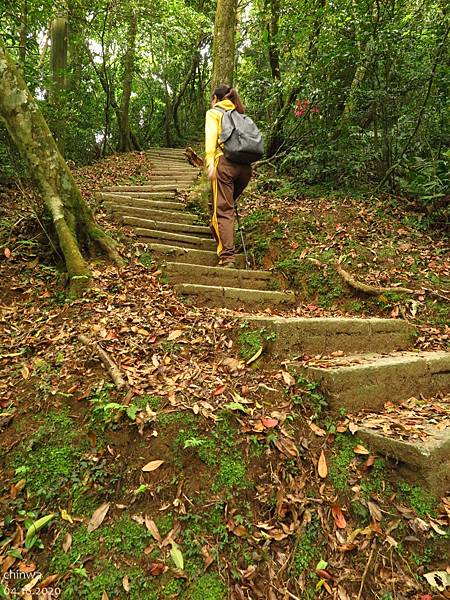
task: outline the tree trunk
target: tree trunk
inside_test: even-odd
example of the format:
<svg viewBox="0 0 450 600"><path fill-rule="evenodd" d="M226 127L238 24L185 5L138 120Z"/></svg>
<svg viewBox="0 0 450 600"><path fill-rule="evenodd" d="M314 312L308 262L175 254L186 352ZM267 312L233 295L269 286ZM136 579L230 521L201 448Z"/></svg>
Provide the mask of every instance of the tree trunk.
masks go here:
<svg viewBox="0 0 450 600"><path fill-rule="evenodd" d="M89 268L81 253L79 240L95 242L104 249L117 264L123 264L114 247L114 242L96 224L91 210L80 194L72 175L64 161L37 104L32 97L14 62L0 42L0 117L5 123L9 134L28 163L32 174L42 194L46 209L51 217L66 264L70 281L70 294L76 296L88 285L90 277Z"/></svg>
<svg viewBox="0 0 450 600"><path fill-rule="evenodd" d="M232 85L233 81L235 57L235 35L237 15L237 0L217 0L217 4L214 24L213 55L213 61L211 85L213 90L220 84Z"/></svg>
<svg viewBox="0 0 450 600"><path fill-rule="evenodd" d="M122 95L120 107L118 114L119 142L118 147L118 152L129 152L135 149L140 149L135 146L136 139L131 133L129 117L129 109L132 86L135 56L135 50L138 20L136 12L131 11L129 17L129 23L127 37L127 47L123 62L123 78Z"/></svg>
<svg viewBox="0 0 450 600"><path fill-rule="evenodd" d="M67 85L68 31L68 21L67 14L55 17L52 22L50 27L51 47L51 58L52 80L49 96L50 103L53 107L55 112L55 129L54 133L57 140L59 150L64 156L65 122L63 113Z"/></svg>
<svg viewBox="0 0 450 600"><path fill-rule="evenodd" d="M26 58L27 46L28 19L28 0L23 0L22 4L20 22L20 60L22 68L24 67Z"/></svg>

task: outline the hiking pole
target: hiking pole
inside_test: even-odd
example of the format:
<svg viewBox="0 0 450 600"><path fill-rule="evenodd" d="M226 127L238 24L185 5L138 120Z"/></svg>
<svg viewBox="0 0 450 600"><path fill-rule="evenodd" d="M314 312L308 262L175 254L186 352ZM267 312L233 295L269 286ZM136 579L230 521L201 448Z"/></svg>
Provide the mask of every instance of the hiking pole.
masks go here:
<svg viewBox="0 0 450 600"><path fill-rule="evenodd" d="M240 231L241 240L244 253L245 259L246 268L250 269L251 267L246 248L244 236L244 231L242 227L240 217L238 211L236 202L235 201L234 205L237 222L238 228L239 233Z"/></svg>

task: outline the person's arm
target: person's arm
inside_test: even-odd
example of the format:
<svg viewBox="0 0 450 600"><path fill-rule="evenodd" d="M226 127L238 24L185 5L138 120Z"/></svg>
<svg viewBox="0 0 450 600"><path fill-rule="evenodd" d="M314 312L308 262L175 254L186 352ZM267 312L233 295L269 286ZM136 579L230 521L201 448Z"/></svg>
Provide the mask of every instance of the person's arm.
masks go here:
<svg viewBox="0 0 450 600"><path fill-rule="evenodd" d="M212 178L214 171L214 160L219 130L219 124L220 114L215 112L211 110L206 112L205 127L205 161L209 177Z"/></svg>

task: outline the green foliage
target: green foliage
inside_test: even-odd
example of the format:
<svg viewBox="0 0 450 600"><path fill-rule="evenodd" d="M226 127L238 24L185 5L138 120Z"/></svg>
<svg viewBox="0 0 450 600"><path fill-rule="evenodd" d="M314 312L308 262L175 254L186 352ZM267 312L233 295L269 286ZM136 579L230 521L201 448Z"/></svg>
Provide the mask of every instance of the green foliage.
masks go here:
<svg viewBox="0 0 450 600"><path fill-rule="evenodd" d="M438 503L437 498L427 491L417 485L412 486L405 482L398 482L398 488L404 501L410 505L415 510L419 516L424 517L428 515L435 516Z"/></svg>
<svg viewBox="0 0 450 600"><path fill-rule="evenodd" d="M123 554L137 558L141 556L144 550L151 542L153 538L149 532L141 525L134 521L128 515L123 515L116 521L107 527L102 527L102 539L105 546L108 550L113 550L118 553Z"/></svg>
<svg viewBox="0 0 450 600"><path fill-rule="evenodd" d="M298 577L308 569L313 561L317 561L320 557L319 531L319 524L316 516L314 516L310 523L306 527L299 535L297 539L296 546L292 568L292 575Z"/></svg>
<svg viewBox="0 0 450 600"><path fill-rule="evenodd" d="M227 588L217 574L211 573L207 573L195 581L190 591L190 600L225 600L227 596Z"/></svg>
<svg viewBox="0 0 450 600"><path fill-rule="evenodd" d="M238 338L240 353L243 359L247 360L253 357L260 348L264 346L265 342L275 339L276 334L274 332L268 333L265 328L257 329L251 329L247 330L244 328L238 333Z"/></svg>
<svg viewBox="0 0 450 600"><path fill-rule="evenodd" d="M224 489L238 489L248 487L250 483L247 478L246 471L246 466L241 457L241 460L230 457L225 457L221 459L218 472L213 485L213 491L217 492Z"/></svg>
<svg viewBox="0 0 450 600"><path fill-rule="evenodd" d="M81 482L85 465L80 463L81 456L87 445L76 445L79 439L74 423L66 410L57 412L52 411L47 414L44 422L32 437L26 448L19 448L9 459L15 470L17 480L25 478L27 490L30 495L38 499L48 501L56 497L67 498L73 491L72 486L78 486Z"/></svg>
<svg viewBox="0 0 450 600"><path fill-rule="evenodd" d="M62 547L64 535L59 536L58 544L53 551L51 559L52 568L57 572L63 573L76 564L82 564L84 558L90 555L96 555L99 550L99 531L89 533L85 526L81 526L72 533L72 544L68 552L65 552Z"/></svg>
<svg viewBox="0 0 450 600"><path fill-rule="evenodd" d="M342 434L338 434L335 439L335 453L330 460L328 477L337 491L342 492L346 491L348 488L348 479L350 475L350 467L355 458L354 448L360 442L351 436Z"/></svg>

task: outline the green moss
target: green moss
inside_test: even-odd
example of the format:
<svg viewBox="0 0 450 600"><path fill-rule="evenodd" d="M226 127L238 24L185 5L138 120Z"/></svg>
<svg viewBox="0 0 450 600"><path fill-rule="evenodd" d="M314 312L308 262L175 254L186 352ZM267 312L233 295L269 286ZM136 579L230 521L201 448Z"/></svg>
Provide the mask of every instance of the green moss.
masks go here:
<svg viewBox="0 0 450 600"><path fill-rule="evenodd" d="M193 585L190 592L190 600L226 600L227 594L227 590L225 585L216 573L208 573L199 578Z"/></svg>
<svg viewBox="0 0 450 600"><path fill-rule="evenodd" d="M400 482L398 486L402 499L414 509L420 517L424 517L428 515L436 516L436 510L438 503L437 498L419 486L412 486L405 482Z"/></svg>
<svg viewBox="0 0 450 600"><path fill-rule="evenodd" d="M144 266L148 268L152 267L154 263L154 261L153 257L151 253L142 253L139 258L139 262Z"/></svg>
<svg viewBox="0 0 450 600"><path fill-rule="evenodd" d="M348 480L350 473L350 465L355 459L354 447L359 443L353 437L342 434L337 434L335 441L335 447L336 451L335 455L331 458L329 468L329 478L336 490L342 492L347 490L348 486Z"/></svg>
<svg viewBox="0 0 450 600"><path fill-rule="evenodd" d="M275 339L276 335L274 332L269 333L264 328L260 329L251 329L247 330L243 329L238 335L238 340L241 357L247 360L254 356L261 347L263 347L265 342Z"/></svg>
<svg viewBox="0 0 450 600"><path fill-rule="evenodd" d="M173 515L169 512L156 519L156 524L161 536L164 537L172 530L173 526Z"/></svg>
<svg viewBox="0 0 450 600"><path fill-rule="evenodd" d="M386 481L386 464L384 460L377 458L374 463L370 471L361 482L361 489L366 497L384 492L391 493L391 486Z"/></svg>
<svg viewBox="0 0 450 600"><path fill-rule="evenodd" d="M318 560L320 557L320 547L318 539L319 527L318 520L315 515L312 520L298 538L297 541L292 568L292 573L296 578L308 569L312 562Z"/></svg>
<svg viewBox="0 0 450 600"><path fill-rule="evenodd" d="M56 572L62 573L68 570L70 566L82 563L84 558L90 555L96 555L99 550L99 534L97 531L89 533L85 526L81 526L72 533L72 544L68 552L64 552L62 546L65 535L60 535L59 539L51 558L52 569Z"/></svg>
<svg viewBox="0 0 450 600"><path fill-rule="evenodd" d="M72 484L78 485L82 477L82 472L85 467L80 461L81 455L87 448L87 442L83 445L77 445L76 440L79 436L79 432L72 419L68 415L67 411L48 413L44 422L33 436L27 446L18 449L10 458L10 464L15 468L16 480L26 477L27 485L27 491L31 496L47 501L57 497L60 502L66 500L73 491Z"/></svg>
<svg viewBox="0 0 450 600"><path fill-rule="evenodd" d="M214 492L225 489L241 489L249 486L249 482L247 478L246 467L244 461L229 457L224 457L220 462L219 470L212 488Z"/></svg>
<svg viewBox="0 0 450 600"><path fill-rule="evenodd" d="M181 579L172 579L166 583L163 587L162 591L164 599L175 598L180 598L180 596L183 592L185 587L185 582Z"/></svg>
<svg viewBox="0 0 450 600"><path fill-rule="evenodd" d="M152 536L145 528L134 521L128 515L123 515L119 520L109 526L102 529L101 534L102 541L108 550L113 550L119 553L138 558L141 556L144 550L152 541Z"/></svg>

